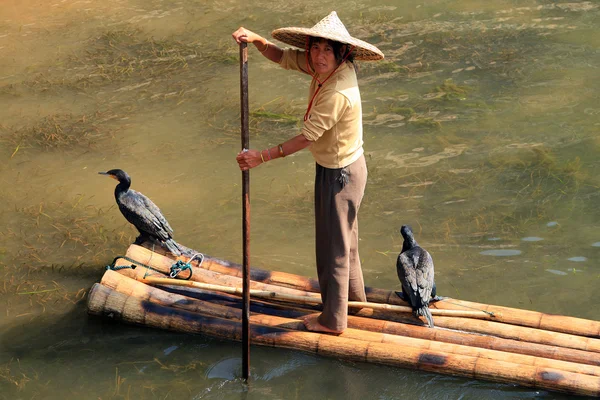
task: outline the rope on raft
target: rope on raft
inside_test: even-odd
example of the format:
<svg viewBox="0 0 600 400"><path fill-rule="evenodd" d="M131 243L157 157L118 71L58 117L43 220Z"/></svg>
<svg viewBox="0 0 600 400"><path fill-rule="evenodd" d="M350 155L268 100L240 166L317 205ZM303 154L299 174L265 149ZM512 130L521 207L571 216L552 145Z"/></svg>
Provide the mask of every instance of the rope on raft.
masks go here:
<svg viewBox="0 0 600 400"><path fill-rule="evenodd" d="M196 253L186 262L179 260L171 266L171 270L169 274L169 278L175 278L181 272L185 270L190 270L189 276L184 280L188 280L191 278L193 273L192 268L191 261L198 256L200 260L198 267L200 267L204 260L204 255L201 253Z"/></svg>
<svg viewBox="0 0 600 400"><path fill-rule="evenodd" d="M152 270L156 272L162 273L162 271L145 264L133 259L126 256L118 256L113 259L111 264L106 266L106 270L110 270L117 271L124 269L135 269L138 265L146 268L147 271L143 278L146 278L148 270ZM198 265L200 267L204 260L204 255L201 253L196 253L186 262L179 260L170 267L169 278L176 278L182 271L189 270L189 276L184 280L189 280L192 276L193 272L191 262L194 258L198 257L200 261ZM131 265L114 266L119 259L123 259L132 263Z"/></svg>
<svg viewBox="0 0 600 400"><path fill-rule="evenodd" d="M111 264L106 266L106 270L110 270L117 271L124 269L130 269L128 268L135 269L137 266L134 264L138 264L141 266L145 266L145 267L153 269L152 267L146 265L126 256L118 256L113 259L113 260ZM117 260L119 260L120 259L124 259L132 263L133 264L129 265L115 266ZM159 272L161 271L156 271Z"/></svg>

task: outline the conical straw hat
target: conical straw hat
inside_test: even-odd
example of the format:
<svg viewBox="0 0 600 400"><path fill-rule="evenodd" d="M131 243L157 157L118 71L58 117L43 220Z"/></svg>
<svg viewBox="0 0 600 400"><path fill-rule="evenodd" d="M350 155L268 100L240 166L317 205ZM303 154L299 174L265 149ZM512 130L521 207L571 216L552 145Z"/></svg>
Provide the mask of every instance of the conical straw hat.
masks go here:
<svg viewBox="0 0 600 400"><path fill-rule="evenodd" d="M288 27L275 30L272 33L273 38L290 45L303 49L306 47L306 40L307 36L324 38L355 46L353 53L355 59L367 61L380 60L384 58L384 54L376 47L366 42L351 36L337 15L334 10L327 16L311 28Z"/></svg>

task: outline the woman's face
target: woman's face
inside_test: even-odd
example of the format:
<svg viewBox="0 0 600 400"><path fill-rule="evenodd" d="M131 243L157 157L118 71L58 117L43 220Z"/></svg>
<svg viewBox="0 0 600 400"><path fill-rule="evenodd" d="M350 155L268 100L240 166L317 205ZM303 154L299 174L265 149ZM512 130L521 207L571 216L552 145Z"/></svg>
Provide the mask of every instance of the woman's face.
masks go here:
<svg viewBox="0 0 600 400"><path fill-rule="evenodd" d="M329 43L325 38L319 41L311 44L310 51L310 55L312 66L316 73L325 75L331 73L337 66L336 60L333 47Z"/></svg>

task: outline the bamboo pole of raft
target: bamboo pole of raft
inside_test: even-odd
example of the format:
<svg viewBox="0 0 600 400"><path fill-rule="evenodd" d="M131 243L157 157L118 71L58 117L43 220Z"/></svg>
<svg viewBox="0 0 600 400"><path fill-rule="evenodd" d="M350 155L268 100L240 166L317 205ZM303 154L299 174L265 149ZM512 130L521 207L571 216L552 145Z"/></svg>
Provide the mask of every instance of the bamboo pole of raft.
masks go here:
<svg viewBox="0 0 600 400"><path fill-rule="evenodd" d="M377 342L403 344L411 347L486 358L523 364L555 368L567 371L600 376L600 366L581 364L577 362L567 362L547 357L540 357L535 354L525 354L518 352L508 352L483 346L476 347L468 345L468 341L461 340L455 344L446 342L420 338L412 335L394 334L386 333L384 326L376 321L352 316L348 324L349 328L340 336L355 339ZM107 271L101 280L101 284L123 294L167 306L229 319L241 319L241 312L235 308L219 305L177 294L169 293L157 288L145 284L112 271ZM255 313L250 316L251 323L272 326L286 327L297 330L305 330L304 325L296 319L280 317ZM600 355L590 353L588 357L595 357L600 365ZM424 332L427 328L411 327ZM360 325L369 330L357 329ZM458 333L461 337L468 334ZM490 337L480 337L486 340ZM364 319L362 324L357 322ZM554 350L553 355L558 353Z"/></svg>
<svg viewBox="0 0 600 400"><path fill-rule="evenodd" d="M567 316L547 314L534 311L505 307L453 299L447 299L430 304L430 309L436 308L443 309L482 310L494 314L496 322L501 322L552 331L595 338L600 338L600 321ZM252 268L252 279L258 282L263 282L314 292L319 292L318 282L313 279L298 275L282 272L262 270L257 268ZM233 276L241 276L241 265L211 257L205 256L200 268ZM400 305L407 305L393 291L377 288L366 287L367 301L372 302ZM132 258L142 260L150 249L131 244L127 252ZM192 265L199 266L199 261L191 261ZM181 258L185 261L185 257Z"/></svg>
<svg viewBox="0 0 600 400"><path fill-rule="evenodd" d="M139 266L135 269L123 270L119 271L137 279L143 279L153 277L166 278L173 263L173 260L156 254L149 253L149 257L139 262L150 266L158 271L149 270ZM193 272L190 280L177 280L179 281L205 283L233 287L239 287L243 284L241 278L222 274L193 267ZM295 289L279 287L271 284L257 282L250 280L250 288L257 290L275 292L297 296L320 296L319 294ZM119 259L114 265L118 267L131 265L132 263L124 259Z"/></svg>
<svg viewBox="0 0 600 400"><path fill-rule="evenodd" d="M177 279L170 281L163 281L159 284L186 286L202 288L202 285L193 285L193 282L205 284L219 285L223 287L221 291L232 294L240 294L239 288L236 292L234 288L241 286L242 280L238 277L226 275L196 267L192 267L193 272L190 280L183 280ZM253 291L254 296L263 298L280 299L299 302L305 304L321 304L321 298L319 293L310 292L253 281L249 284ZM130 272L140 279L147 279L147 283L154 282L159 285L158 281L152 279L163 279L169 272L174 260L138 246L140 250L132 254L128 251L127 256L133 259L140 260L133 256L141 256L141 263L160 271L159 278L149 274L145 269L136 268L135 272ZM443 310L431 309L433 315L441 315L470 318L493 319L489 314L478 310ZM348 302L349 306L358 308L367 307L375 309L411 313L412 309L404 303L404 305L391 305L379 303ZM132 264L129 261L122 259L117 261L116 266ZM203 288L208 289L208 285ZM218 290L214 288L208 290Z"/></svg>
<svg viewBox="0 0 600 400"><path fill-rule="evenodd" d="M550 345L528 342L523 338L519 340L507 339L490 335L473 334L466 331L453 331L442 329L431 329L413 325L411 320L400 318L396 315L389 315L390 313L379 315L368 309L362 309L357 314L348 316L348 326L354 328L438 341L511 352L561 360L584 364L600 365L600 353L596 353L562 347L558 345ZM133 279L141 279L144 274L139 270L124 269L119 271L119 275L124 275ZM187 296L197 297L201 294L206 294L205 290L183 286ZM278 304L277 307L299 310L296 306ZM105 281L111 271L107 271L101 282L106 285ZM306 314L313 312L312 310L301 309ZM144 288L150 286L141 284Z"/></svg>
<svg viewBox="0 0 600 400"><path fill-rule="evenodd" d="M348 327L357 329L423 339L483 348L493 350L522 354L571 362L581 364L586 364L600 366L600 354L596 353L559 347L551 346L481 335L445 330L424 328L425 327L355 316L348 316ZM113 271L106 271L100 283L123 293L145 299L153 295L164 305L172 304L169 300L171 293L165 291L128 278L124 274L129 270L122 270L117 273ZM266 308L262 306L262 312L279 315L283 314L280 309ZM186 299L196 300L187 296L194 296L199 289L188 288ZM185 307L186 301L173 305ZM314 312L309 310L301 315L304 315ZM212 303L205 302L209 308ZM238 304L240 298L235 298Z"/></svg>
<svg viewBox="0 0 600 400"><path fill-rule="evenodd" d="M584 337L559 333L532 328L528 328L497 323L494 323L496 336L509 339L519 340L542 344L558 346L579 350L594 352L598 352L599 340ZM440 310L432 309L432 314L436 316L436 321L441 320L443 325L452 329L480 333L487 333L488 321L481 321L481 323L467 319L459 319L449 316L465 316L459 314L470 312L457 310ZM217 291L234 295L239 295L243 292L237 288L166 278L147 277L139 282L156 285L165 285L191 287L207 290ZM266 299L290 301L302 304L323 304L320 296L297 296L268 291L250 290L250 296ZM412 308L378 303L358 302L349 301L347 306L360 308L365 307L395 312L412 313Z"/></svg>
<svg viewBox="0 0 600 400"><path fill-rule="evenodd" d="M242 339L243 347L243 377L246 382L248 381L250 364L249 308L250 296L249 292L250 274L250 202L249 198L250 182L249 170L242 171L242 182L243 234L243 306L242 329L243 335ZM249 131L248 76L248 56L247 43L239 42L240 68L240 85L241 107L241 143L242 151L249 150Z"/></svg>
<svg viewBox="0 0 600 400"><path fill-rule="evenodd" d="M456 329L483 334L498 336L535 343L597 352L600 347L600 340L598 339L538 329L480 320L480 322L471 318L455 317L442 318L438 316L435 320L436 326L451 329ZM225 286L239 287L242 283L240 278L208 271L201 268L192 267L193 273L190 281L205 281L221 283ZM138 246L137 251L133 254L126 254L133 259L133 255L142 256L141 262L165 273L170 271L173 260ZM258 290L264 290L303 296L319 296L311 292L305 292L252 281L250 286ZM146 275L145 269L136 268L136 274ZM116 264L130 264L121 259ZM431 308L432 315L435 309Z"/></svg>
<svg viewBox="0 0 600 400"><path fill-rule="evenodd" d="M430 350L422 350L394 343L377 343L311 332L304 332L255 324L250 324L250 335L253 343L267 346L288 348L356 361L383 364L479 379L517 384L537 388L573 394L592 396L600 396L600 377L550 368ZM181 332L198 333L231 340L241 340L242 332L241 324L234 320L228 320L161 305L122 294L96 283L88 295L88 310L90 314L111 318L125 322Z"/></svg>
<svg viewBox="0 0 600 400"><path fill-rule="evenodd" d="M234 295L242 295L243 291L239 288L203 283L199 282L166 278L147 277L140 279L140 282L155 285L161 285L182 286L222 292ZM322 304L322 300L320 296L315 294L308 296L304 296L284 294L273 291L257 290L250 289L249 292L251 297L276 300L287 301L303 304ZM349 301L347 306L357 308L369 307L369 308L394 312L412 313L412 308L407 306L400 306L378 303ZM475 318L488 318L488 315L480 311L442 310L431 310L433 315L460 316L465 316Z"/></svg>

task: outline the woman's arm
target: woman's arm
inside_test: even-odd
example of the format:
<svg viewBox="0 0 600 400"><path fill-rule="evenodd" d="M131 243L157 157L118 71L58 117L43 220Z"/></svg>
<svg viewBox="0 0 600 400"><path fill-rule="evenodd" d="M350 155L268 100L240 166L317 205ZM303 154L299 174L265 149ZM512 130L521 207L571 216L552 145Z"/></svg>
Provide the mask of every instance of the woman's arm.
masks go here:
<svg viewBox="0 0 600 400"><path fill-rule="evenodd" d="M281 144L261 151L253 150L242 151L237 155L236 159L242 171L248 170L271 160L289 155L308 147L312 142L306 139L304 135L300 134Z"/></svg>
<svg viewBox="0 0 600 400"><path fill-rule="evenodd" d="M231 35L238 44L242 42L253 43L262 55L274 62L279 63L283 54L283 50L276 45L267 41L265 38L251 31L244 28L245 27L240 27Z"/></svg>

